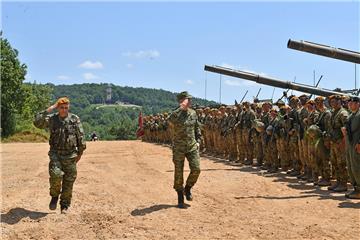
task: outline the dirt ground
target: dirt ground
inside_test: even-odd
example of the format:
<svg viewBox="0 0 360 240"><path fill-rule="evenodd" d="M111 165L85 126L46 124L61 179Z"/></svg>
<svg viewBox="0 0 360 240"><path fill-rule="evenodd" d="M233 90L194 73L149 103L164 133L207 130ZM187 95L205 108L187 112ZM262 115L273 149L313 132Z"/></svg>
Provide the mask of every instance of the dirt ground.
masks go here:
<svg viewBox="0 0 360 240"><path fill-rule="evenodd" d="M78 166L78 177L75 183L72 206L69 214L63 215L57 211L49 211L48 206L50 198L48 194L48 144L1 144L1 172L2 194L1 219L2 239L168 239L360 239L360 201L348 200L341 194L330 193L323 188L314 188L309 184L301 183L283 173L269 175L254 168L231 164L219 159L202 157L201 162L202 171L198 183L193 190L194 200L187 209L176 209L176 192L172 189L173 171L170 148L138 141L115 141L113 142L91 142Z"/></svg>

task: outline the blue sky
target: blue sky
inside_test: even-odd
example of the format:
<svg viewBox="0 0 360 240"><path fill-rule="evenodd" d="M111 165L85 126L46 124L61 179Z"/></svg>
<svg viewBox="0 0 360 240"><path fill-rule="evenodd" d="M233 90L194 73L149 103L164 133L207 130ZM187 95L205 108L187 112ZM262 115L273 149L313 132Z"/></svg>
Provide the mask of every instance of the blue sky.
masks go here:
<svg viewBox="0 0 360 240"><path fill-rule="evenodd" d="M207 78L207 99L219 101L219 75L202 71L205 64L231 66L239 69L253 71L286 80L293 80L295 76L298 83L313 84L313 70L316 70L316 78L325 75L320 86L331 89L338 87L345 89L354 88L355 64L292 50L286 47L288 39L303 40L359 51L359 1L320 3L303 2L294 3L286 2L265 3L261 2L213 2L143 3L109 2L105 3L87 2L59 2L55 3L2 2L2 26L3 34L19 52L21 61L28 65L27 81L35 81L45 83L65 84L89 82L108 82L123 86L158 88L177 92L186 90L198 97L205 97L204 83ZM240 99L247 89L249 100L262 87L260 98L270 98L274 88L259 85L239 79L222 76L222 102L230 104L236 99ZM274 98L278 98L283 90L277 88Z"/></svg>

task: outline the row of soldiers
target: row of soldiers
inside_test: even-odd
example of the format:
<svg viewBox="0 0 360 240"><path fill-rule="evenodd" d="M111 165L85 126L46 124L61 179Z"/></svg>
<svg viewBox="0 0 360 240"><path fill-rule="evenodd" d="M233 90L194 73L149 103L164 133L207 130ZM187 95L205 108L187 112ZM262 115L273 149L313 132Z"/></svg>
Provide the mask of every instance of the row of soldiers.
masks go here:
<svg viewBox="0 0 360 240"><path fill-rule="evenodd" d="M318 186L328 186L328 190L339 192L347 191L347 183L349 178L355 189L351 194L347 194L347 197L360 198L360 144L359 140L360 124L360 119L354 117L358 112L354 106L359 104L359 98L355 97L350 98L338 95L331 96L326 99L320 96L313 100L306 95L288 97L288 105L281 100L274 104L270 102L246 102L229 106L221 106L217 108L204 107L196 109L202 132L202 143L200 147L203 153L247 165L253 165L272 173L283 171L290 175ZM151 116L145 116L143 141L171 144L172 130L167 121L167 113ZM336 180L332 185L331 179Z"/></svg>

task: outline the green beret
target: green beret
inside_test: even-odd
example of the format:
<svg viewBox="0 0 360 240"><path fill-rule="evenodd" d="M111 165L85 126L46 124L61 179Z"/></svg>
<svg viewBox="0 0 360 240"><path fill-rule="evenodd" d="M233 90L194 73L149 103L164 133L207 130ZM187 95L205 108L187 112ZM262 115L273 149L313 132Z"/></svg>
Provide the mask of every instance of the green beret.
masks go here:
<svg viewBox="0 0 360 240"><path fill-rule="evenodd" d="M184 91L180 93L177 95L177 101L180 101L186 98L192 98L192 96L186 91Z"/></svg>

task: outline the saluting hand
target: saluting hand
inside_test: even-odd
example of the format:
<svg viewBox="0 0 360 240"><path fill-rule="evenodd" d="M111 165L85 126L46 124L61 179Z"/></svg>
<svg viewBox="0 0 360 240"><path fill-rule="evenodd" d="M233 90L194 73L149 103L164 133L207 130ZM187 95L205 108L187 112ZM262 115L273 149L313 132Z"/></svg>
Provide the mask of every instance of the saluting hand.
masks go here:
<svg viewBox="0 0 360 240"><path fill-rule="evenodd" d="M356 152L359 154L360 154L360 144L356 144L355 147Z"/></svg>
<svg viewBox="0 0 360 240"><path fill-rule="evenodd" d="M50 106L47 110L48 113L52 112L53 110L57 108L58 104L56 102L54 105Z"/></svg>
<svg viewBox="0 0 360 240"><path fill-rule="evenodd" d="M76 163L78 163L80 160L82 156L82 154L78 155L76 159Z"/></svg>

